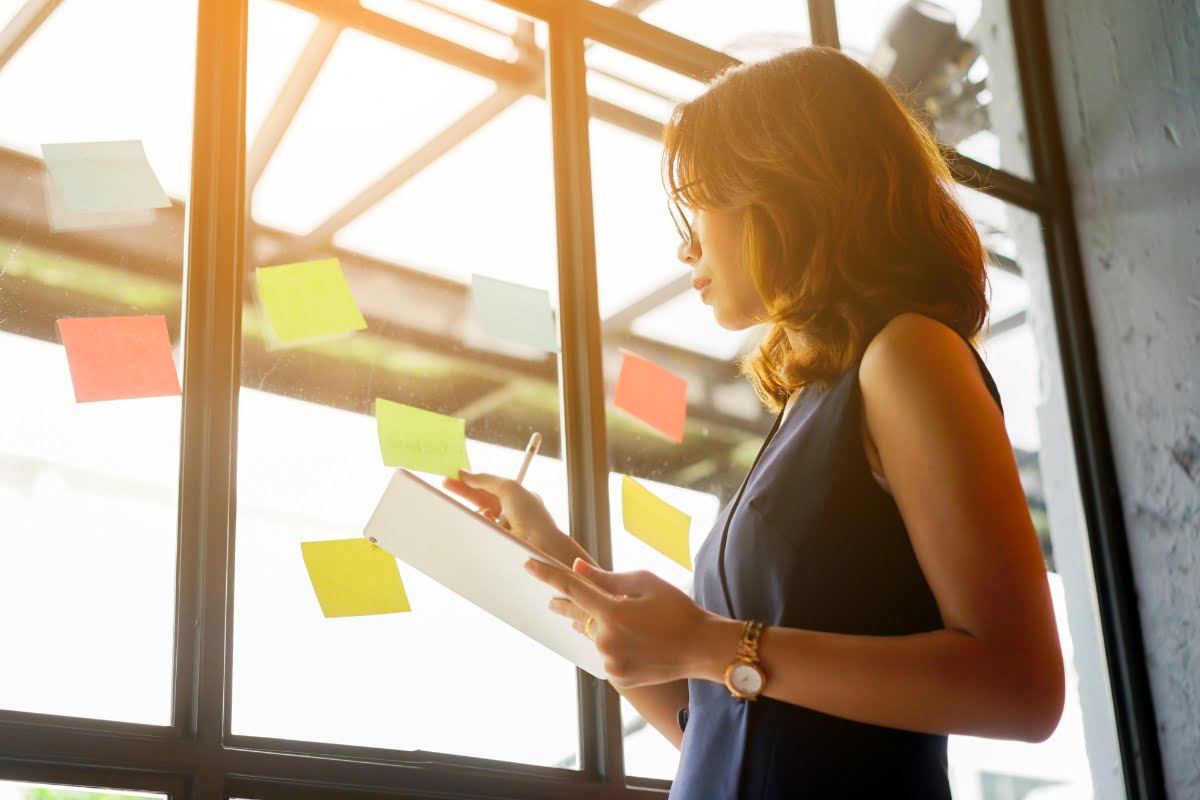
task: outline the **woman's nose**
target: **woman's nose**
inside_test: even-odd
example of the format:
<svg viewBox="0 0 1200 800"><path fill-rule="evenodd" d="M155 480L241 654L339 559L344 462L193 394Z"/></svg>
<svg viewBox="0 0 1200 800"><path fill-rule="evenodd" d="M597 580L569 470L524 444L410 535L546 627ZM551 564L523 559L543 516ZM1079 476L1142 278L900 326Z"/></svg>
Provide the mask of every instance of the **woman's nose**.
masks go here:
<svg viewBox="0 0 1200 800"><path fill-rule="evenodd" d="M698 259L699 254L697 245L694 239L691 243L681 241L677 248L677 258L684 264L690 266Z"/></svg>

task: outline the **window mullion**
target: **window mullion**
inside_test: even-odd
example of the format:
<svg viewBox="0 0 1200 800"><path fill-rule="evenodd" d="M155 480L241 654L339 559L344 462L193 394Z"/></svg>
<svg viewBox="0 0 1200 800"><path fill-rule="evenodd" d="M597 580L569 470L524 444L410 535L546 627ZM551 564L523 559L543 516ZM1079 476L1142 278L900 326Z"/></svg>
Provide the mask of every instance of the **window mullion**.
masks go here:
<svg viewBox="0 0 1200 800"><path fill-rule="evenodd" d="M561 403L570 510L570 530L604 567L611 568L611 554L607 488L608 462L590 167L589 113L583 33L578 5L567 3L551 21L547 58L548 88L552 125L557 224L561 338ZM619 700L608 684L580 671L579 680L581 768L591 777L610 782L624 782Z"/></svg>
<svg viewBox="0 0 1200 800"><path fill-rule="evenodd" d="M217 799L223 782L221 749L227 722L229 675L229 593L231 588L237 404L240 370L245 182L245 90L248 0L199 0L191 194L188 215L184 324L184 386L180 477L179 548L174 725L194 740L203 757L195 761L206 766L195 775L196 797Z"/></svg>

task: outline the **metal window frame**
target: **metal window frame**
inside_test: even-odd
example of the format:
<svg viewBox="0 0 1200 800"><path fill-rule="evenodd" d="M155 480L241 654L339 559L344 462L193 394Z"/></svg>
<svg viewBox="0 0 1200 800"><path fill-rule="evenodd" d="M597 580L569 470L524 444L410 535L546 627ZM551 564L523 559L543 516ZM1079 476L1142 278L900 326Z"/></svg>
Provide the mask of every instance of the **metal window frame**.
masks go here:
<svg viewBox="0 0 1200 800"><path fill-rule="evenodd" d="M248 0L199 0L192 187L187 240L184 371L173 725L155 726L0 710L0 778L126 788L206 800L233 796L295 800L314 798L434 797L615 798L665 795L667 782L625 777L618 700L613 689L579 673L581 770L544 768L465 757L234 736L230 729L234 507L247 181L245 94ZM1089 532L1128 798L1138 800L1166 797L1129 554L1102 396L1050 66L1043 0L1009 0L1018 68L1035 176L1033 182L961 157L954 166L958 181L1041 215L1081 488ZM563 349L560 388L572 527L604 564L610 561L604 421L588 127L585 42L593 40L702 80L731 62L729 57L590 0L497 0L498 4L550 24L545 91L551 108ZM327 17L326 23L363 29L384 20L390 31L437 51L446 46L428 34L353 6L318 0L286 0ZM806 1L815 44L839 46L834 0ZM4 51L8 57L57 3L31 0L23 24ZM480 69L501 70L513 82L528 77L523 69L462 48L456 56ZM252 160L251 176L259 174L271 144L268 138ZM297 100L278 108L276 128L285 127Z"/></svg>
<svg viewBox="0 0 1200 800"><path fill-rule="evenodd" d="M1093 323L1086 293L1084 273L1052 69L1044 0L1010 0L1010 11L1023 105L1035 177L1046 199L1042 216L1048 272L1057 335L1060 344L1065 390L1096 587L1096 592L1127 798L1133 800L1166 798L1165 780L1151 693L1128 539L1103 398Z"/></svg>

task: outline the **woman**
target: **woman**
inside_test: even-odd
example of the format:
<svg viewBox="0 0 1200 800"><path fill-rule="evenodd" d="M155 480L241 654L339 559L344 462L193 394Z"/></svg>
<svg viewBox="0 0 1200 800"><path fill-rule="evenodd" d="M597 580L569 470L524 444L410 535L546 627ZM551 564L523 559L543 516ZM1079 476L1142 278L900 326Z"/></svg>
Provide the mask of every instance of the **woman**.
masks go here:
<svg viewBox="0 0 1200 800"><path fill-rule="evenodd" d="M529 563L527 569L562 593L551 606L596 642L614 686L682 752L671 798L948 798L946 735L953 733L1041 742L1056 728L1064 699L1063 665L1042 557L1012 455L994 382L971 345L986 316L984 253L971 221L957 202L944 158L932 138L878 78L836 50L805 48L727 70L698 98L678 106L665 130L664 177L682 239L678 254L719 325L734 330L768 322L764 341L742 366L763 401L780 414L742 488L720 517L696 558L694 600L652 574L606 572L557 528L533 494L495 476L465 474L447 486L495 514L502 508L514 529L574 568Z"/></svg>

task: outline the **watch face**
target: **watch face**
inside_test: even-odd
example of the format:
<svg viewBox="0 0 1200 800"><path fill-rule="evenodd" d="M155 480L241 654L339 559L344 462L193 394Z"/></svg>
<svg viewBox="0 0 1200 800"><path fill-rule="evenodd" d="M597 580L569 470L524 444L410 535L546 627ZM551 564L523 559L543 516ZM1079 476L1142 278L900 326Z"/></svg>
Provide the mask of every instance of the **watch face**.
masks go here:
<svg viewBox="0 0 1200 800"><path fill-rule="evenodd" d="M740 663L733 666L730 673L730 681L734 688L743 695L754 696L760 693L763 687L764 681L761 671L752 664Z"/></svg>

